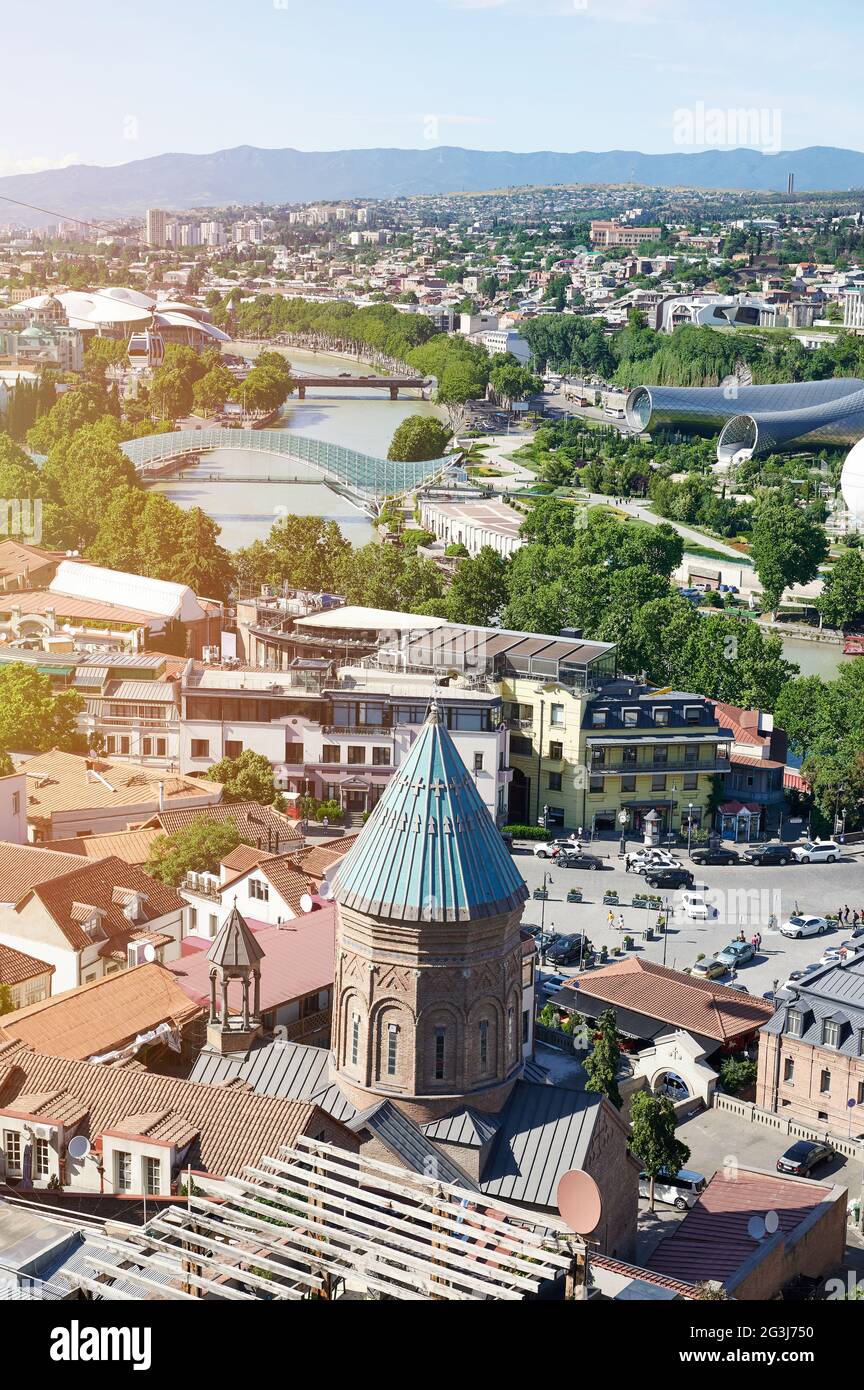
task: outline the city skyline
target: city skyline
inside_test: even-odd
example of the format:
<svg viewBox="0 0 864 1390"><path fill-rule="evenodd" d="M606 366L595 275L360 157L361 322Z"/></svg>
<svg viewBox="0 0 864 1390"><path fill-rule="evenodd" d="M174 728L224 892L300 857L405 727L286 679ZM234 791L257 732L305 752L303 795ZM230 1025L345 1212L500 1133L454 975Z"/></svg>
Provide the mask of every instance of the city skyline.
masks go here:
<svg viewBox="0 0 864 1390"><path fill-rule="evenodd" d="M28 109L25 131L0 142L0 177L75 164L114 165L167 152L202 153L241 145L312 150L389 147L426 150L441 145L520 152L627 149L651 153L751 146L771 152L822 144L864 149L864 122L854 103L855 54L864 22L858 9L845 0L818 14L800 0L762 5L758 14L734 0L721 29L693 15L683 0L441 0L397 6L393 0L377 0L371 13L341 0L323 0L312 13L302 0L272 0L251 10L223 2L178 10L158 0L141 17L92 0L87 25L55 0L47 0L44 27L37 36L22 12L7 20L7 90L12 109ZM33 71L65 106L62 127L56 121L56 103L32 103ZM87 73L98 74L97 100L85 102L79 98ZM807 81L801 82L801 59L806 59Z"/></svg>

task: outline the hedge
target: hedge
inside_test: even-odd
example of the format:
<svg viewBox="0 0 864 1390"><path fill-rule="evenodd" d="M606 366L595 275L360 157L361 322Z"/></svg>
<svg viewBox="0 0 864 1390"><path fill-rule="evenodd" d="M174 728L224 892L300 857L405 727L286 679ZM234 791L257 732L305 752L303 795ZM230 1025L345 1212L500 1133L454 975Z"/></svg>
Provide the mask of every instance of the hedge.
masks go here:
<svg viewBox="0 0 864 1390"><path fill-rule="evenodd" d="M502 827L502 833L511 834L514 838L545 841L551 839L551 832L539 826L514 824Z"/></svg>

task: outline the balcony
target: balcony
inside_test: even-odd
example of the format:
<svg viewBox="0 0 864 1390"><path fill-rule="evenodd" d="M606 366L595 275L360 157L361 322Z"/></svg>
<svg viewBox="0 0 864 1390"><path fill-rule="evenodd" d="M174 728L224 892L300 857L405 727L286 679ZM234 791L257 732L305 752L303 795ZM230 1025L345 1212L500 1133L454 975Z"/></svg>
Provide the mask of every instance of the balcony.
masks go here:
<svg viewBox="0 0 864 1390"><path fill-rule="evenodd" d="M359 726L349 725L326 725L321 727L321 732L327 736L364 736L393 737L394 730L392 726L384 725L363 725Z"/></svg>
<svg viewBox="0 0 864 1390"><path fill-rule="evenodd" d="M622 774L638 776L648 774L712 774L730 771L731 764L729 760L717 757L709 762L697 762L671 761L663 763L648 761L633 763L620 762L590 763L588 770L591 775L597 776Z"/></svg>
<svg viewBox="0 0 864 1390"><path fill-rule="evenodd" d="M215 902L221 902L222 888L218 881L202 884L201 875L196 875L197 881L191 881L190 876L186 875L180 886L186 891L199 897L203 897Z"/></svg>

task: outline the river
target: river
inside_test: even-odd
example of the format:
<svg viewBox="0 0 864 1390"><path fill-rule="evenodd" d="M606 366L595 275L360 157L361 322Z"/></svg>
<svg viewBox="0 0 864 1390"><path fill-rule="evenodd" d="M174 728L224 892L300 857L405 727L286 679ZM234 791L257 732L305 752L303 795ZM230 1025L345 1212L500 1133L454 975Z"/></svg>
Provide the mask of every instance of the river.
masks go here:
<svg viewBox="0 0 864 1390"><path fill-rule="evenodd" d="M284 514L324 516L336 520L348 540L360 547L375 535L369 519L363 511L322 483L319 475L294 461L250 451L223 449L207 453L181 476L155 485L181 507L198 506L221 527L220 541L229 551L266 537L275 520ZM406 416L420 414L444 418L440 409L411 392L392 402L384 391L350 389L340 392L334 388L309 388L304 401L291 397L273 427L338 443L368 454L386 457L393 431ZM361 376L377 374L374 369L352 359L289 348L281 351L300 373ZM309 483L244 483L243 478L260 474L295 476L308 474ZM267 344L237 342L230 350L254 358Z"/></svg>

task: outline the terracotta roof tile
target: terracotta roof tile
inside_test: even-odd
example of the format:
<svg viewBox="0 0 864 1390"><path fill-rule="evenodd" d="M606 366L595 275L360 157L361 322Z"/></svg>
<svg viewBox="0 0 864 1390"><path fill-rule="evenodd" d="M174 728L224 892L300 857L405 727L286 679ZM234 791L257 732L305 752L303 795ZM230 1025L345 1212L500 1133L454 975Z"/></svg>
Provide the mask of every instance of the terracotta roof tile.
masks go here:
<svg viewBox="0 0 864 1390"><path fill-rule="evenodd" d="M155 962L101 978L0 1017L0 1037L15 1039L54 1056L83 1059L118 1048L162 1022L181 1029L202 1011L179 986L170 971ZM39 963L42 969L52 968Z"/></svg>
<svg viewBox="0 0 864 1390"><path fill-rule="evenodd" d="M288 842L302 844L302 835L294 823L272 807L254 801L230 803L223 801L218 804L203 808L172 807L160 812L148 823L148 828L157 823L166 834L170 835L187 826L198 817L202 815L220 820L230 819L234 821L242 838L253 845L273 850Z"/></svg>
<svg viewBox="0 0 864 1390"><path fill-rule="evenodd" d="M49 882L38 885L32 890L60 928L73 948L79 950L93 944L93 939L76 919L76 905L86 905L98 910L101 929L111 941L139 932L154 920L184 908L184 901L174 889L149 876L136 866L127 864L112 855L106 859L89 862ZM117 886L137 890L142 895L140 919L133 923L125 914L123 907L114 900L114 891Z"/></svg>
<svg viewBox="0 0 864 1390"><path fill-rule="evenodd" d="M34 887L68 873L81 866L79 857L49 850L36 846L0 842L0 902L16 904Z"/></svg>
<svg viewBox="0 0 864 1390"><path fill-rule="evenodd" d="M702 980L645 960L631 958L578 977L579 992L627 1010L669 1023L701 1036L724 1041L759 1028L773 1015L773 1007L766 1002L707 980Z"/></svg>
<svg viewBox="0 0 864 1390"><path fill-rule="evenodd" d="M53 813L80 809L128 806L147 809L158 806L161 784L166 802L188 807L188 801L221 800L223 789L221 784L198 778L185 778L133 763L96 760L54 749L47 753L23 760L17 768L27 776L28 819L48 819Z"/></svg>
<svg viewBox="0 0 864 1390"><path fill-rule="evenodd" d="M45 845L46 849L93 860L115 855L127 863L142 865L146 862L154 839L161 833L157 830L132 829L111 834L81 836L74 839L52 841Z"/></svg>
<svg viewBox="0 0 864 1390"><path fill-rule="evenodd" d="M56 966L0 943L0 984L13 986L45 974L55 974ZM2 1017L4 1023L10 1014Z"/></svg>

